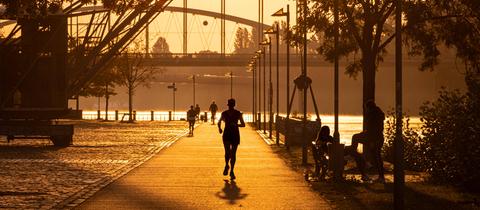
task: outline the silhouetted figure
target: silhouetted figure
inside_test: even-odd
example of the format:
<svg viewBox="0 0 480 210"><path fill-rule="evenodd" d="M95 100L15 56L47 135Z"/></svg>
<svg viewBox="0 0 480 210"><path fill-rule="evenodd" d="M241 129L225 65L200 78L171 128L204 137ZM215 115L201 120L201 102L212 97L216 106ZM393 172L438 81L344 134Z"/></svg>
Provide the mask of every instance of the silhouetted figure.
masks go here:
<svg viewBox="0 0 480 210"><path fill-rule="evenodd" d="M385 182L383 161L381 155L381 150L383 146L384 142L384 137L383 133L385 116L384 112L372 101L367 101L365 105L366 112L365 116L366 130L358 134L353 135L352 140L352 149L356 150L359 142L364 145L363 149L365 154L369 155L373 158L374 164L377 168L379 176L378 181L383 183Z"/></svg>
<svg viewBox="0 0 480 210"><path fill-rule="evenodd" d="M200 109L199 105L197 103L196 105L195 110L195 114L197 121L199 119Z"/></svg>
<svg viewBox="0 0 480 210"><path fill-rule="evenodd" d="M320 179L324 179L327 171L328 169L328 144L332 144L334 141L333 137L330 134L330 130L328 126L322 126L318 134L316 139L312 143L312 151L315 164L315 169L314 176L316 177L320 177Z"/></svg>
<svg viewBox="0 0 480 210"><path fill-rule="evenodd" d="M209 108L209 110L211 113L212 126L214 124L215 124L216 113L218 109L218 107L215 103L215 101L212 101L212 103Z"/></svg>
<svg viewBox="0 0 480 210"><path fill-rule="evenodd" d="M192 137L193 136L193 132L196 119L196 114L193 106L190 106L190 110L187 111L187 120L189 124L189 133Z"/></svg>
<svg viewBox="0 0 480 210"><path fill-rule="evenodd" d="M234 171L234 167L236 159L236 151L240 141L239 127L245 127L245 123L241 112L235 109L234 110L235 104L235 99L228 99L228 110L222 112L221 117L218 123L218 127L220 135L223 131L223 142L225 151L225 166L224 170L223 175L227 175L229 168L229 161L230 163L230 176L232 180L235 179ZM221 127L221 123L223 120L225 123L224 132ZM240 121L240 124L237 123Z"/></svg>

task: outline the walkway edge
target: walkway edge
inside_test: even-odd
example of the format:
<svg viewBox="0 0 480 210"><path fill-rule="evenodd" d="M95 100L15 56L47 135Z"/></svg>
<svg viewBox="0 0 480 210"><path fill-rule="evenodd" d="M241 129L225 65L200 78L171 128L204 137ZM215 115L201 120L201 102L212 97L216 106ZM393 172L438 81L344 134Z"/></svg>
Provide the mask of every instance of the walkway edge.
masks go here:
<svg viewBox="0 0 480 210"><path fill-rule="evenodd" d="M182 138L188 135L188 129L185 129L184 133L176 136L173 136L157 147L150 150L149 154L139 161L130 163L118 169L114 172L112 176L105 177L88 186L84 188L72 195L68 198L58 203L50 209L72 209L81 204L96 193L118 179L129 173L129 172L143 164L159 153L162 150L169 147Z"/></svg>

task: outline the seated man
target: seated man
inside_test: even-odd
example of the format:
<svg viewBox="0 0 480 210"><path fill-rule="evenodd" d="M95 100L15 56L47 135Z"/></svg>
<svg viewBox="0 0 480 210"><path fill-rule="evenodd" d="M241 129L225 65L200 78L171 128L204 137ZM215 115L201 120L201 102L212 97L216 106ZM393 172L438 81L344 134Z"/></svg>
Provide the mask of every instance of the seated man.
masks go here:
<svg viewBox="0 0 480 210"><path fill-rule="evenodd" d="M362 143L364 149L362 150L366 151L367 150L366 139L366 132L360 132L362 133L354 134L352 137L352 143L350 146L346 146L344 152L345 155L349 155L353 157L360 172L362 177L362 181L370 181L370 179L366 173L365 170L366 161L363 155L361 154L357 151L358 145L360 143Z"/></svg>
<svg viewBox="0 0 480 210"><path fill-rule="evenodd" d="M385 116L382 110L372 101L367 101L365 105L366 112L365 119L366 127L366 131L353 135L352 140L352 144L346 153L351 155L355 157L356 162L359 169L362 174L362 180L369 180L368 176L365 173L365 161L364 157L357 152L358 143L363 143L363 150L367 157L373 158L373 161L378 170L379 178L378 176L378 181L383 183L385 182L384 173L383 161L381 155L381 151L384 141L383 131Z"/></svg>

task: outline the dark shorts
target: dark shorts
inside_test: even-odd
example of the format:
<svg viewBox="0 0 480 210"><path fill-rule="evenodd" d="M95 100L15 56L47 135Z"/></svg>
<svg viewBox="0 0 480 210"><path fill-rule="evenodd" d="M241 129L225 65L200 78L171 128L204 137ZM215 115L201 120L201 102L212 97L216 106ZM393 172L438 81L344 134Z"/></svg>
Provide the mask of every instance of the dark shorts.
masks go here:
<svg viewBox="0 0 480 210"><path fill-rule="evenodd" d="M223 143L226 144L236 144L236 145L240 144L240 136L238 135L226 133L224 133L223 137L222 135Z"/></svg>

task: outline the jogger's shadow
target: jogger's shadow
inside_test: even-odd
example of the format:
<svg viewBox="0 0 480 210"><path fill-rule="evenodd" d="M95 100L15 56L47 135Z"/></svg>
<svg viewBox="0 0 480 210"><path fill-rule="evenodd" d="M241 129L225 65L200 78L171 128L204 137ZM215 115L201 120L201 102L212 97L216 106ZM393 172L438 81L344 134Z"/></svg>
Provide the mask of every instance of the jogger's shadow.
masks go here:
<svg viewBox="0 0 480 210"><path fill-rule="evenodd" d="M249 195L241 192L241 188L238 187L235 181L231 180L224 180L224 186L221 192L217 192L215 195L218 197L229 201L229 204L235 204L237 200L243 199Z"/></svg>

